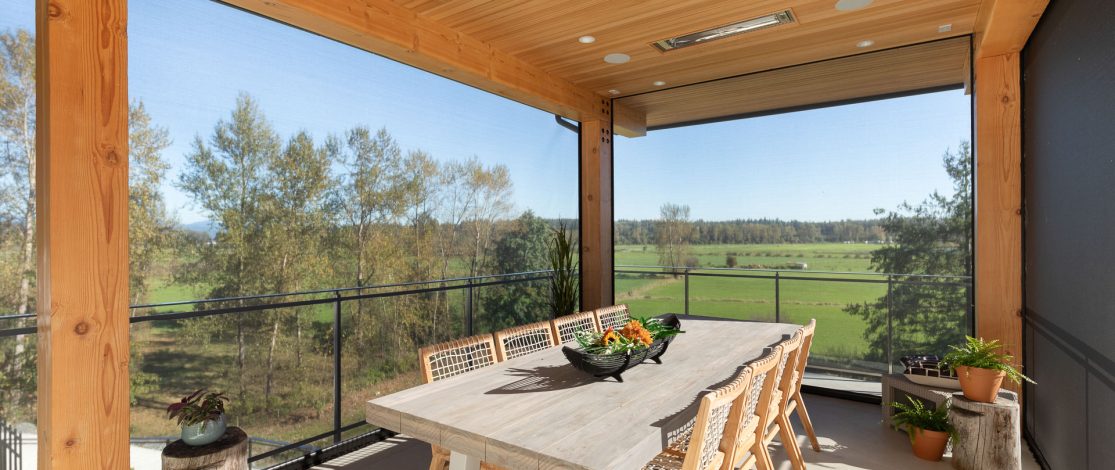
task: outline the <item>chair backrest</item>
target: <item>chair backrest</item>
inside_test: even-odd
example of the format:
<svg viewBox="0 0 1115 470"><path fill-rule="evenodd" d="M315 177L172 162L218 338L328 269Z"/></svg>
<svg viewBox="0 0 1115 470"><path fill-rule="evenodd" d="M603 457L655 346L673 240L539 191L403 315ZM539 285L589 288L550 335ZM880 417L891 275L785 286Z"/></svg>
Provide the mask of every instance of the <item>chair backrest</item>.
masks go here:
<svg viewBox="0 0 1115 470"><path fill-rule="evenodd" d="M498 362L494 340L491 334L484 334L446 342L424 347L419 349L419 358L425 381L429 383L464 373L473 370L492 365Z"/></svg>
<svg viewBox="0 0 1115 470"><path fill-rule="evenodd" d="M799 350L802 344L803 337L803 333L800 328L789 338L779 343L782 348L782 356L779 364L775 369L775 375L777 378L776 388L780 393L776 394L780 400L776 405L782 410L790 398L793 391L793 379L797 363Z"/></svg>
<svg viewBox="0 0 1115 470"><path fill-rule="evenodd" d="M514 327L499 331L494 334L499 361L503 361L549 348L556 345L550 322L538 322Z"/></svg>
<svg viewBox="0 0 1115 470"><path fill-rule="evenodd" d="M594 312L602 332L610 327L617 330L622 328L630 319L630 315L626 304L622 304L613 306L598 308Z"/></svg>
<svg viewBox="0 0 1115 470"><path fill-rule="evenodd" d="M734 405L725 432L721 448L725 455L734 460L750 451L749 443L761 438L759 423L766 417L769 406L764 408L761 403L768 403L777 381L773 371L782 356L781 345L777 345L764 355L748 363L745 369L749 371L749 383ZM726 464L726 468L734 468L739 462L733 461Z"/></svg>
<svg viewBox="0 0 1115 470"><path fill-rule="evenodd" d="M721 449L723 436L734 404L746 390L751 381L752 369L744 368L730 383L714 390L701 397L698 412L682 466L682 470L718 470L725 456Z"/></svg>
<svg viewBox="0 0 1115 470"><path fill-rule="evenodd" d="M816 319L811 319L809 323L801 328L802 340L797 357L796 367L792 376L791 390L794 395L799 394L805 370L810 352L811 344L815 333L816 323Z"/></svg>
<svg viewBox="0 0 1115 470"><path fill-rule="evenodd" d="M555 341L559 344L569 343L575 340L575 333L582 331L594 331L598 332L602 331L596 318L592 311L587 311L559 317L551 321Z"/></svg>

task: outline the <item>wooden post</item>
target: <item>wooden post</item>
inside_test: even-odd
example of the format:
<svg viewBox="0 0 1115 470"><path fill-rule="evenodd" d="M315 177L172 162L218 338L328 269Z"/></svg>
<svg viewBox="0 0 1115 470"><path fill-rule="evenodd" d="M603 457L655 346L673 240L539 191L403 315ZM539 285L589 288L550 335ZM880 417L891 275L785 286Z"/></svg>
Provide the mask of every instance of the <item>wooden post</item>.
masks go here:
<svg viewBox="0 0 1115 470"><path fill-rule="evenodd" d="M180 440L175 441L162 450L162 470L249 470L248 439L246 433L238 427L229 427L220 439L208 445L195 447L186 444Z"/></svg>
<svg viewBox="0 0 1115 470"><path fill-rule="evenodd" d="M1006 353L1021 358L1022 259L1021 138L1020 71L1019 56L1017 52L977 59L975 65L976 172L975 177L975 238L976 336L1000 340ZM1004 385L1017 392L1014 382Z"/></svg>
<svg viewBox="0 0 1115 470"><path fill-rule="evenodd" d="M38 338L38 466L43 469L129 469L128 174L128 128L126 0L37 0L37 118Z"/></svg>
<svg viewBox="0 0 1115 470"><path fill-rule="evenodd" d="M954 393L951 399L950 421L957 431L958 438L953 447L952 458L953 467L962 470L996 469L1001 470L1021 470L1020 410L1017 395L1008 391L1002 391L994 403L986 403L969 400L960 392Z"/></svg>
<svg viewBox="0 0 1115 470"><path fill-rule="evenodd" d="M580 204L581 208L580 237L581 301L583 311L614 304L613 277L613 202L612 198L613 142L611 121L590 120L580 122ZM611 100L600 98L601 113L611 116Z"/></svg>

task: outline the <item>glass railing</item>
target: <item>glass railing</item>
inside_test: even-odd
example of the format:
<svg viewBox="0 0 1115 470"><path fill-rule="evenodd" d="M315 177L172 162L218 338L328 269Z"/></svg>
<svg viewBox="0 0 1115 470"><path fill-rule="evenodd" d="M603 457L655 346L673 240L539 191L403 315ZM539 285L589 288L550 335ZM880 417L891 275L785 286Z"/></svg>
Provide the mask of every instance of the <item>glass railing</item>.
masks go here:
<svg viewBox="0 0 1115 470"><path fill-rule="evenodd" d="M529 272L316 291L140 305L131 307L131 467L138 470L161 468L160 449L177 438L179 428L166 417L165 406L200 387L227 392L232 401L229 407L230 425L241 426L250 437L251 468L264 468L299 460L311 465L363 443L387 438L390 434L364 422L364 402L421 383L415 353L420 346L548 318L549 289L550 271ZM0 421L25 431L13 434L23 438L22 449L33 443L35 416L35 315L0 315L0 404ZM509 301L518 305L518 316L502 313Z"/></svg>
<svg viewBox="0 0 1115 470"><path fill-rule="evenodd" d="M902 371L901 356L916 354L944 354L950 344L959 344L973 329L972 281L970 277L903 274L726 268L706 268L616 265L615 270L615 302L628 304L634 315L677 313L755 321L806 324L811 318L818 321L805 381L805 385L878 396L880 375Z"/></svg>

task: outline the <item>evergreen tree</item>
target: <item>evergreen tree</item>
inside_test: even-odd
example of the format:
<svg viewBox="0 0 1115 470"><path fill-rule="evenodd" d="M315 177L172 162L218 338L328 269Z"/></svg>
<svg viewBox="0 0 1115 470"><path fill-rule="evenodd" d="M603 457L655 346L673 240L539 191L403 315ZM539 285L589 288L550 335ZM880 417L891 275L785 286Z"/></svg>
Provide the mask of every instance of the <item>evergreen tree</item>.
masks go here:
<svg viewBox="0 0 1115 470"><path fill-rule="evenodd" d="M494 242L490 271L497 273L513 273L543 270L549 268L548 248L552 230L547 223L528 210L512 223L509 229L502 233ZM483 290L483 314L478 318L485 329L496 330L546 319L550 313L548 284L542 281L488 287Z"/></svg>

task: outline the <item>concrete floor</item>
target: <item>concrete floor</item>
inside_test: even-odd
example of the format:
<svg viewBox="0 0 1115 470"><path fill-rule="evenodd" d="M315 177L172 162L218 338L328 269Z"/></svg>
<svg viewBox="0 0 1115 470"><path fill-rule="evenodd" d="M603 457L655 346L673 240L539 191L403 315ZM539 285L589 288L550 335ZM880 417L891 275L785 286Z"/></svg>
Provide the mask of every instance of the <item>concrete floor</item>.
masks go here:
<svg viewBox="0 0 1115 470"><path fill-rule="evenodd" d="M951 468L949 455L942 462L927 462L912 456L908 439L904 433L882 426L879 406L807 394L805 398L819 436L822 452L818 453L811 450L805 435L799 435L799 444L802 448L808 467L820 469L897 469L910 470ZM428 470L430 454L429 445L413 439L399 437L374 445L319 466L314 469L343 470L387 469L394 470ZM771 449L778 470L789 470L791 466L776 439ZM1039 470L1024 442L1023 446L1024 460L1023 470ZM802 429L799 423L795 423L795 430L801 433Z"/></svg>

